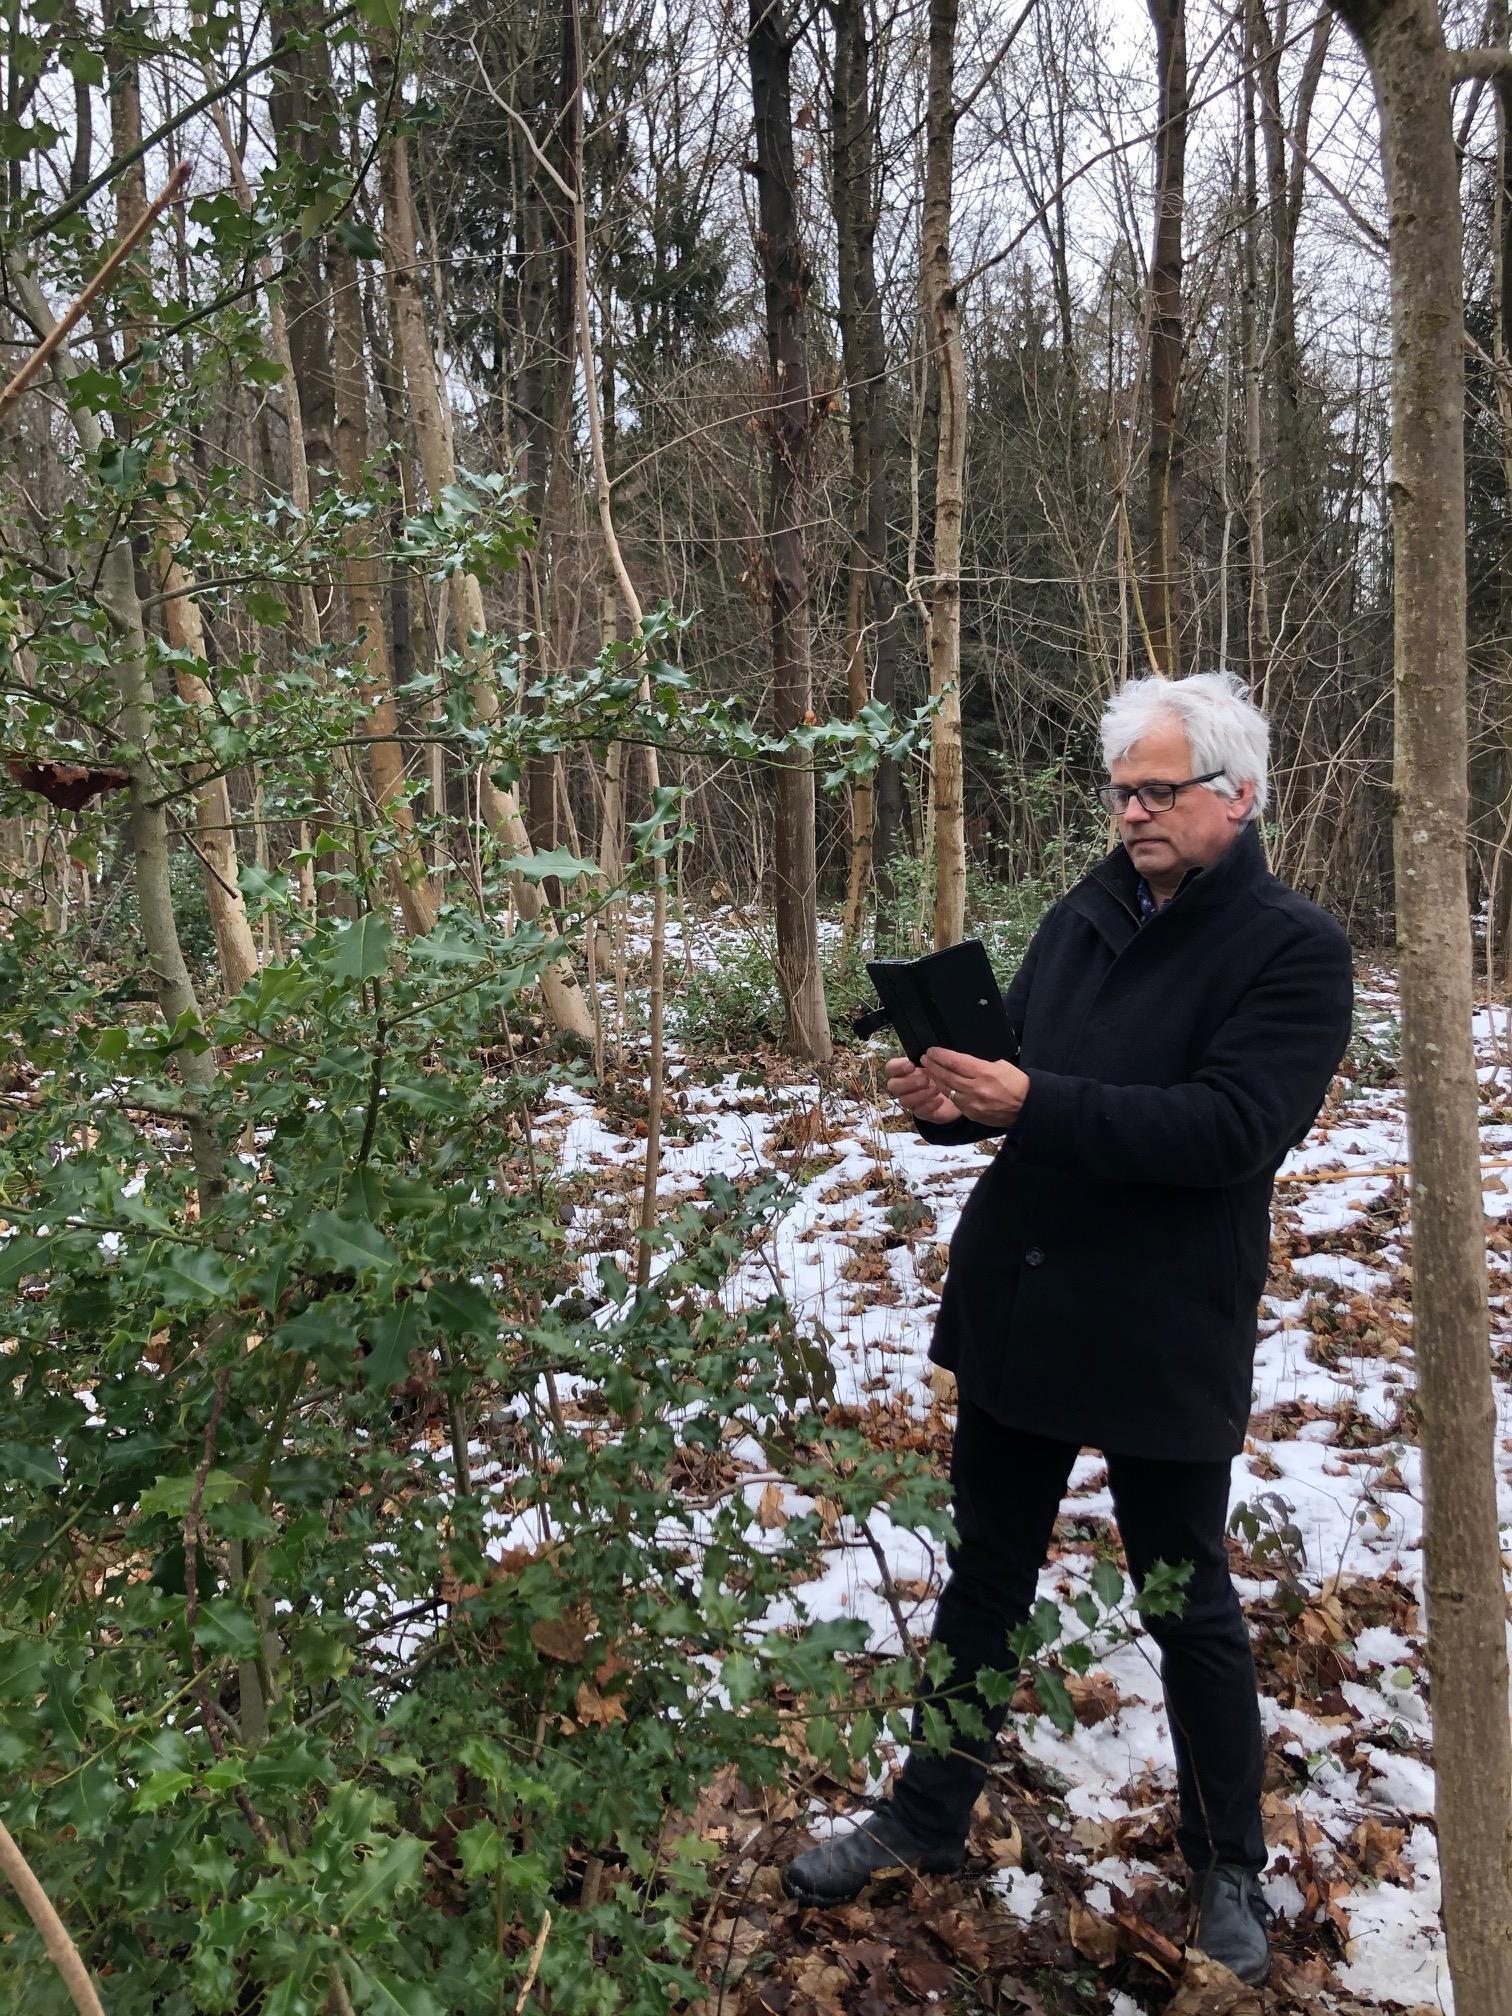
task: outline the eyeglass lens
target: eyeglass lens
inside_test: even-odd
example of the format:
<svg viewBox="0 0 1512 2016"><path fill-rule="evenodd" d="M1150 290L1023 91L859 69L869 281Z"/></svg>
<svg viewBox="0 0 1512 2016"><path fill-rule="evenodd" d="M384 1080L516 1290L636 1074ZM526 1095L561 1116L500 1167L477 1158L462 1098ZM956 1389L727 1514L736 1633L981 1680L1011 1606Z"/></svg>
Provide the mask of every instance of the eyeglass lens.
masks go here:
<svg viewBox="0 0 1512 2016"><path fill-rule="evenodd" d="M1111 812L1120 813L1126 810L1131 799L1137 797L1146 811L1168 810L1174 805L1176 793L1173 784L1161 782L1147 782L1136 787L1121 785L1102 786L1098 794L1106 808Z"/></svg>

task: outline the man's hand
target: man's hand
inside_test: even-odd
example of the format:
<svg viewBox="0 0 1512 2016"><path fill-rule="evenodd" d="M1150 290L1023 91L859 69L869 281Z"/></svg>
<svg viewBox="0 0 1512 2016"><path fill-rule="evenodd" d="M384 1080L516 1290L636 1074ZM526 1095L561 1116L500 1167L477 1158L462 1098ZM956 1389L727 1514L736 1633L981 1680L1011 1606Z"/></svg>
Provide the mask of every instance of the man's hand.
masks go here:
<svg viewBox="0 0 1512 2016"><path fill-rule="evenodd" d="M945 1125L961 1116L988 1126L1007 1127L1017 1118L1029 1090L1029 1077L1015 1065L1006 1061L992 1062L940 1047L925 1051L921 1067L904 1058L893 1058L886 1064L889 1088L908 1112L928 1124Z"/></svg>
<svg viewBox="0 0 1512 2016"><path fill-rule="evenodd" d="M905 1056L888 1059L886 1066L888 1088L908 1113L927 1124L946 1125L960 1118L960 1111L939 1089L929 1074Z"/></svg>

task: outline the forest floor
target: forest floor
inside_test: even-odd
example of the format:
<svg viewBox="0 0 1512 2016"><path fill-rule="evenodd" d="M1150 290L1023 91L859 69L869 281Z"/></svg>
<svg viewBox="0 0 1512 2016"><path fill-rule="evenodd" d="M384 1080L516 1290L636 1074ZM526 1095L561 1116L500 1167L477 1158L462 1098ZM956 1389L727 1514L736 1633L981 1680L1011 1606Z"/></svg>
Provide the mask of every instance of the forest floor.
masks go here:
<svg viewBox="0 0 1512 2016"><path fill-rule="evenodd" d="M1232 1566L1254 1639L1267 1744L1264 1809L1277 1967L1263 1995L1183 1967L1184 1889L1172 1832L1174 1775L1157 1667L1146 1638L1120 1644L1073 1690L1078 1724L1068 1737L1018 1702L958 1879L884 1880L842 1910L803 1910L781 1897L776 1869L802 1842L883 1793L886 1779L819 1785L810 1804L760 1808L735 1780L706 1788L697 1821L724 1852L722 1901L710 1913L708 2016L876 2016L931 2007L1222 2016L1233 2010L1438 2010L1452 2007L1441 1932L1422 1612L1422 1487L1413 1403L1408 1195L1391 976L1362 972L1358 1040L1314 1132L1287 1161L1278 1190L1249 1438L1233 1472ZM883 1443L946 1461L954 1413L951 1381L926 1361L949 1235L988 1150L928 1147L880 1093L881 1041L845 1058L825 1087L761 1058L675 1064L662 1181L667 1198L698 1194L705 1176L778 1168L790 1178L784 1208L730 1292L764 1297L778 1279L805 1329L825 1342L834 1366L836 1415ZM794 1613L864 1618L878 1653L899 1650L898 1616L925 1642L945 1567L938 1544L875 1514L868 1539L836 1521L823 1575L793 1592ZM627 1237L644 1144L627 1112L559 1092L544 1121L562 1172L584 1199L574 1226L595 1257ZM1483 1095L1484 1210L1494 1289L1504 1287L1512 1257L1512 1116L1506 1014L1476 1016ZM1090 1451L1079 1459L1039 1591L1065 1610L1115 1540L1104 1463ZM1500 1291L1492 1299L1502 1514L1512 1518L1512 1306ZM738 1480L755 1522L772 1528L813 1502L757 1468ZM714 925L677 958L718 959L724 941Z"/></svg>

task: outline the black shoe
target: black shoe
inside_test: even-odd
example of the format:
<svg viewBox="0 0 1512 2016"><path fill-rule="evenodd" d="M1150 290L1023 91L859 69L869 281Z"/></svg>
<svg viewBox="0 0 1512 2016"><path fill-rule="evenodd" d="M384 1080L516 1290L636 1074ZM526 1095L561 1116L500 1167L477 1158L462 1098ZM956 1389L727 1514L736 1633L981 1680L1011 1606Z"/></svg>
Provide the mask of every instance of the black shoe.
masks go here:
<svg viewBox="0 0 1512 2016"><path fill-rule="evenodd" d="M1271 1915L1262 1895L1257 1876L1237 1865L1216 1864L1206 1877L1201 1887L1195 1947L1227 1968L1244 1984L1258 1986L1268 1977L1271 1959L1266 1927Z"/></svg>
<svg viewBox="0 0 1512 2016"><path fill-rule="evenodd" d="M782 1871L782 1887L788 1896L812 1904L835 1904L853 1899L875 1875L903 1871L918 1874L948 1874L963 1866L964 1848L930 1849L915 1841L886 1810L869 1817L860 1827L826 1841L794 1858Z"/></svg>

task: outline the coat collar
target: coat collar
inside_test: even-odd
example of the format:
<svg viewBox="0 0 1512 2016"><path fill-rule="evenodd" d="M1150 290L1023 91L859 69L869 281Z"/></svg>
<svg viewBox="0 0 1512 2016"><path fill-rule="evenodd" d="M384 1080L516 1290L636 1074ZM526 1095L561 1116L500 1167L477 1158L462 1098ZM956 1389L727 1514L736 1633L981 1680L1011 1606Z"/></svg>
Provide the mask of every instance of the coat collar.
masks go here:
<svg viewBox="0 0 1512 2016"><path fill-rule="evenodd" d="M1160 918L1177 915L1190 922L1225 904L1267 875L1257 826L1248 822L1218 860L1205 870L1191 870L1174 898L1159 913ZM1139 931L1141 922L1136 890L1138 871L1121 843L1068 892L1066 901L1117 943L1125 943Z"/></svg>

